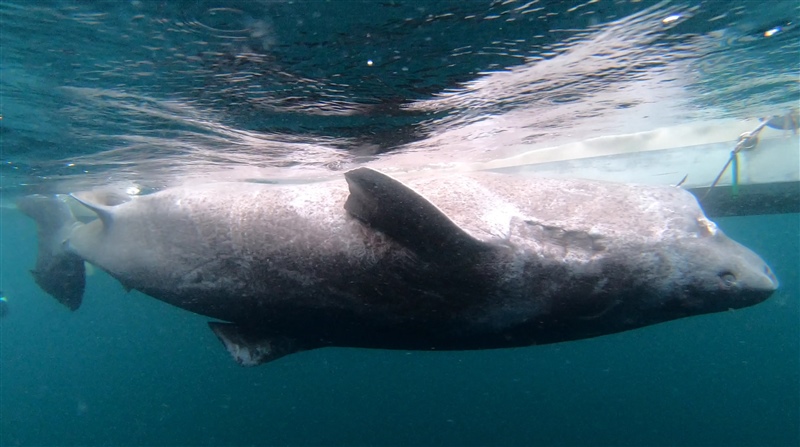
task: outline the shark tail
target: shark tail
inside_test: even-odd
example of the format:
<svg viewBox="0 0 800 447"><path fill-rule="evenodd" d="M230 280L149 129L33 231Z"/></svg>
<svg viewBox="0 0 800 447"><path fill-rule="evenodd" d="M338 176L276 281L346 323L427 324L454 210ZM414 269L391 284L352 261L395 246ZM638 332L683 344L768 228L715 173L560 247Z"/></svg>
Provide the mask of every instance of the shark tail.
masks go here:
<svg viewBox="0 0 800 447"><path fill-rule="evenodd" d="M18 209L35 221L38 228L38 254L35 268L31 272L37 284L46 292L71 310L76 310L81 304L85 286L85 268L83 259L69 250L67 241L70 234L76 226L81 225L75 217L66 202L57 196L37 195L22 197L17 203Z"/></svg>

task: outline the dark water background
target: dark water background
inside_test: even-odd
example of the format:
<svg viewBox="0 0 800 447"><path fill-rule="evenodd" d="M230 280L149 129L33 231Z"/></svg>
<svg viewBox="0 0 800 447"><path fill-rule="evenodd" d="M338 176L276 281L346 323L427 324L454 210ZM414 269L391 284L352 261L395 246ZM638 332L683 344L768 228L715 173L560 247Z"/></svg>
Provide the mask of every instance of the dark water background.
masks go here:
<svg viewBox="0 0 800 447"><path fill-rule="evenodd" d="M206 169L261 168L275 174L303 168L330 172L392 156L429 137L511 112L530 111L515 126L526 130L517 142L546 143L557 138L589 138L635 122L637 131L719 117L740 119L778 114L799 103L800 9L795 1L583 1L337 2L0 0L0 275L0 287L8 297L11 313L0 321L0 445L471 445L800 446L800 215L752 216L716 220L728 235L759 253L780 278L781 288L767 301L751 308L681 320L606 337L547 346L476 352L410 352L328 348L295 354L254 369L235 365L202 318L124 288L100 270L89 278L82 308L73 314L38 289L28 272L35 262L36 237L34 224L8 205L19 194L127 181L145 191ZM437 146L422 148L422 155L457 160L468 153ZM671 26L660 26L671 13L682 17ZM644 20L621 20L650 9ZM499 149L485 139L486 153Z"/></svg>
<svg viewBox="0 0 800 447"><path fill-rule="evenodd" d="M1 280L14 307L0 325L0 444L5 445L456 445L613 445L794 446L800 441L800 277L799 215L760 216L720 219L718 223L729 235L754 249L770 263L783 285L771 299L752 308L680 320L630 332L583 341L528 348L472 352L411 352L328 348L296 354L254 369L236 366L206 325L206 319L171 307L136 292L126 293L116 281L100 272L90 277L83 307L73 314L38 290L26 271L34 264L35 231L30 223L14 211L3 210L0 234Z"/></svg>

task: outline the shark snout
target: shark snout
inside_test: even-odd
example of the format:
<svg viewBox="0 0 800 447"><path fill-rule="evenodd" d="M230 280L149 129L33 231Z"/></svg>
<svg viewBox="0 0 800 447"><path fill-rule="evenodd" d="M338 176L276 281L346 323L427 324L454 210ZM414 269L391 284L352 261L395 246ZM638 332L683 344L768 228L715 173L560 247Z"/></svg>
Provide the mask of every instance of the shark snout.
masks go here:
<svg viewBox="0 0 800 447"><path fill-rule="evenodd" d="M744 307L759 303L770 297L779 286L779 281L770 267L754 254L757 258L747 257L741 261L737 269L734 269L735 274L727 273L720 275L720 287L722 291L730 293L731 307Z"/></svg>
<svg viewBox="0 0 800 447"><path fill-rule="evenodd" d="M752 272L743 279L744 285L743 283L744 288L756 291L771 293L778 289L779 285L778 279L768 265L764 264L761 267Z"/></svg>
<svg viewBox="0 0 800 447"><path fill-rule="evenodd" d="M695 264L695 273L688 272L687 275L696 274L701 284L705 281L705 291L710 296L702 300L705 303L699 306L712 311L741 308L751 306L762 302L769 298L779 287L779 282L772 270L760 256L748 248L718 233L713 239L708 240L709 244L700 248L702 254L697 257L703 260L704 265ZM712 275L705 276L699 273L703 270Z"/></svg>
<svg viewBox="0 0 800 447"><path fill-rule="evenodd" d="M761 256L748 248L722 235L717 235L715 242L720 249L718 253L720 267L728 267L735 277L735 283L733 289L744 293L753 292L759 295L764 295L764 300L779 288L779 281L774 273Z"/></svg>

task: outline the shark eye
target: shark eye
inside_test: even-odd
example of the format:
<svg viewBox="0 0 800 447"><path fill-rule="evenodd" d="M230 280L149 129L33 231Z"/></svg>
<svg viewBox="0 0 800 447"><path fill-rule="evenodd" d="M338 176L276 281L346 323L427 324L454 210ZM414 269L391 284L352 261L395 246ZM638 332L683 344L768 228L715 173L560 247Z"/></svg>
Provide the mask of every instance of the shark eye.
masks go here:
<svg viewBox="0 0 800 447"><path fill-rule="evenodd" d="M734 274L728 271L726 271L721 273L718 275L723 286L727 288L731 287L735 284L736 280L736 278Z"/></svg>

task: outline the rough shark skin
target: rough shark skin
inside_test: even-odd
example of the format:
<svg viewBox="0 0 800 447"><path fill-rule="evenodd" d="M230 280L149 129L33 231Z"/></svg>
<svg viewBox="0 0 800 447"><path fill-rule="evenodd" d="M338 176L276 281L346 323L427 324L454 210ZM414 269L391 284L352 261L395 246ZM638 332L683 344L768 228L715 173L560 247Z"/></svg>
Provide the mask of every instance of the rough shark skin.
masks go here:
<svg viewBox="0 0 800 447"><path fill-rule="evenodd" d="M679 188L639 186L591 181L536 179L488 173L452 174L410 178L402 182L365 167L345 173L346 180L302 185L231 183L171 189L140 197L82 192L73 196L98 214L99 219L84 224L65 216L63 199L32 195L19 202L20 209L39 222L40 257L34 277L46 291L74 309L79 305L83 287L83 259L105 270L128 288L137 289L159 300L228 323L211 323L211 327L237 361L244 365L260 364L299 350L330 346L431 350L488 349L559 342L609 334L680 318L753 305L767 299L779 285L768 266L753 252L725 236L703 213L693 196Z"/></svg>

